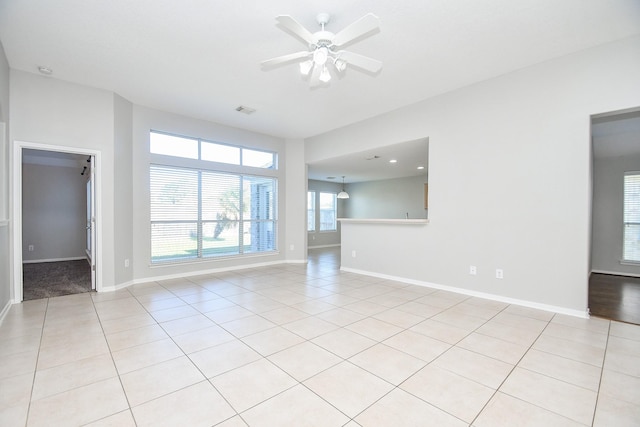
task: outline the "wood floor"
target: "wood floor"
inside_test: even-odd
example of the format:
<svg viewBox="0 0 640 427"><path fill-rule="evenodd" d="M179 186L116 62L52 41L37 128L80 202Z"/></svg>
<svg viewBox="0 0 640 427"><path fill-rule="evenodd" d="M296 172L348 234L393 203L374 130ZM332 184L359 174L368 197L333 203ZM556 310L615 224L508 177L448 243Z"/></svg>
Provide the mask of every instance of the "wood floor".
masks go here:
<svg viewBox="0 0 640 427"><path fill-rule="evenodd" d="M590 277L589 288L589 306L591 315L629 323L640 324L640 278L596 273L592 273Z"/></svg>

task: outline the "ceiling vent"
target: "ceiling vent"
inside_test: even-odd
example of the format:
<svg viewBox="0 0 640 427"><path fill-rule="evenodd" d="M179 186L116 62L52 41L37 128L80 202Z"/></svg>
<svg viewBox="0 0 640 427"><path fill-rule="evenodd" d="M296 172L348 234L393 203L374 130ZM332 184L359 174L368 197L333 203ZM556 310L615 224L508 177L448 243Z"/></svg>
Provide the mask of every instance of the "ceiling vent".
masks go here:
<svg viewBox="0 0 640 427"><path fill-rule="evenodd" d="M245 106L239 105L241 106L236 107L236 111L249 115L255 112L256 110L252 108Z"/></svg>

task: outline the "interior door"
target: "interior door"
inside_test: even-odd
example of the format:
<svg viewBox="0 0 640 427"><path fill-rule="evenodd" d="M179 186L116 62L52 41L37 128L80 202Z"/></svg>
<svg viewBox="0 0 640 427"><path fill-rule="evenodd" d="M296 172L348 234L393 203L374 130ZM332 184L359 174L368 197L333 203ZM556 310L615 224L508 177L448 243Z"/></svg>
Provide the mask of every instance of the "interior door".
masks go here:
<svg viewBox="0 0 640 427"><path fill-rule="evenodd" d="M96 290L96 261L97 257L95 255L96 246L95 229L96 231L95 222L95 160L94 156L90 156L90 171L86 189L87 193L87 220L86 225L87 255L91 268L91 277L92 289Z"/></svg>

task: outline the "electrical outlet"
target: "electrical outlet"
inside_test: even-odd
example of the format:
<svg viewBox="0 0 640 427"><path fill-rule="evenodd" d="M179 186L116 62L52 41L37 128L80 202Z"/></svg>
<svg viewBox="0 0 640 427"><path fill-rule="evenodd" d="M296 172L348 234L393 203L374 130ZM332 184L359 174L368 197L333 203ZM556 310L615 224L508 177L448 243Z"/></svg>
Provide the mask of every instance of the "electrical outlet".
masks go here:
<svg viewBox="0 0 640 427"><path fill-rule="evenodd" d="M504 277L503 270L501 269L496 269L496 278L499 279L503 279Z"/></svg>
<svg viewBox="0 0 640 427"><path fill-rule="evenodd" d="M351 253L352 257L352 258L356 258L356 251L354 250L352 250L352 255Z"/></svg>
<svg viewBox="0 0 640 427"><path fill-rule="evenodd" d="M130 266L130 261L129 259L125 259L124 262L124 267L127 268Z"/></svg>
<svg viewBox="0 0 640 427"><path fill-rule="evenodd" d="M471 275L475 275L477 274L477 270L476 266L472 265L470 265L469 268L469 274Z"/></svg>
<svg viewBox="0 0 640 427"><path fill-rule="evenodd" d="M28 250L29 252L33 252L34 250L34 245L28 245Z"/></svg>
<svg viewBox="0 0 640 427"><path fill-rule="evenodd" d="M290 251L294 251L295 247L294 244L291 244L290 247Z"/></svg>

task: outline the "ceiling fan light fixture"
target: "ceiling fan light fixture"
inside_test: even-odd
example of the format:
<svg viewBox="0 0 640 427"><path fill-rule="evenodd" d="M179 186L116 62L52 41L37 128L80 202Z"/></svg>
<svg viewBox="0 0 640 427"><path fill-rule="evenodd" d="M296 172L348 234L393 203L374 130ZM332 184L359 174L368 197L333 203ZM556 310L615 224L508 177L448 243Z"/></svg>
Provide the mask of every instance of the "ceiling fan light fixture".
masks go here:
<svg viewBox="0 0 640 427"><path fill-rule="evenodd" d="M329 62L330 71L340 74L346 69L347 65L353 66L357 69L374 74L378 73L382 66L382 62L362 55L340 49L344 46L371 35L379 29L379 18L372 13L368 13L336 33L326 30L325 27L332 17L327 13L320 13L316 18L321 30L313 33L289 15L278 15L276 19L281 28L288 32L307 45L308 50L288 54L266 60L261 62L263 70L268 70L274 67L292 62L297 61L302 74L308 76L311 88L316 87L331 80L332 76L325 68Z"/></svg>
<svg viewBox="0 0 640 427"><path fill-rule="evenodd" d="M328 58L328 48L326 47L319 47L314 51L313 56L313 62L317 65L324 65L326 62Z"/></svg>
<svg viewBox="0 0 640 427"><path fill-rule="evenodd" d="M319 80L324 83L326 83L330 81L331 79L331 75L328 69L325 64L319 78Z"/></svg>
<svg viewBox="0 0 640 427"><path fill-rule="evenodd" d="M309 75L310 72L314 64L315 63L311 60L306 60L308 61L301 62L299 65L301 74L305 75Z"/></svg>

